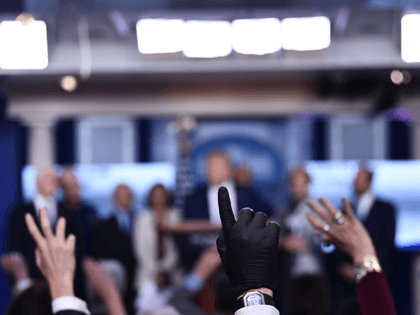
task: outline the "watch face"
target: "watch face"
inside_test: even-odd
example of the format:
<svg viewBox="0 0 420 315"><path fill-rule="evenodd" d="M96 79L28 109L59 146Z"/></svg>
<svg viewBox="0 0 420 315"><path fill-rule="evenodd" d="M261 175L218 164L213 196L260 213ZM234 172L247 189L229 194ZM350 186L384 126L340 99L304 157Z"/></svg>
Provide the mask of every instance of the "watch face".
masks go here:
<svg viewBox="0 0 420 315"><path fill-rule="evenodd" d="M247 294L247 295L245 298L245 302L246 306L263 305L263 299L262 294L258 293L249 293L251 294Z"/></svg>

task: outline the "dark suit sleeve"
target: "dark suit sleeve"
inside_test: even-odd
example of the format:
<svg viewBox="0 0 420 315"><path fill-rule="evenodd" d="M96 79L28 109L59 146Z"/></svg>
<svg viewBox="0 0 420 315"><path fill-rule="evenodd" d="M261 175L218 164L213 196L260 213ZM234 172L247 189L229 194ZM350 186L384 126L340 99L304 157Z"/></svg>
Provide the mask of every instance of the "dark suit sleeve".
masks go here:
<svg viewBox="0 0 420 315"><path fill-rule="evenodd" d="M13 210L10 216L8 227L9 227L8 232L7 239L8 251L15 251L24 254L24 250L23 245L21 241L22 240L21 235L25 235L23 228L27 229L26 228L24 220L24 216L23 212L24 212L22 208L18 208Z"/></svg>
<svg viewBox="0 0 420 315"><path fill-rule="evenodd" d="M393 303L393 301L389 287L383 273L372 272L367 274L361 281L358 285L358 292L362 314L365 315L397 315Z"/></svg>
<svg viewBox="0 0 420 315"><path fill-rule="evenodd" d="M249 206L255 211L260 212L260 211L265 213L268 217L272 217L274 215L274 211L270 205L256 192L252 189L247 189L245 193L249 195L250 204Z"/></svg>
<svg viewBox="0 0 420 315"><path fill-rule="evenodd" d="M390 270L389 264L394 247L396 229L395 214L395 210L393 206L389 204L384 204L384 209L380 212L383 214L383 218L380 229L378 237L374 241L374 243L378 258L384 270L384 274L388 274Z"/></svg>
<svg viewBox="0 0 420 315"><path fill-rule="evenodd" d="M192 195L188 195L190 196L187 196L185 201L184 216L185 219L189 219L194 218L194 209L193 202L194 196Z"/></svg>

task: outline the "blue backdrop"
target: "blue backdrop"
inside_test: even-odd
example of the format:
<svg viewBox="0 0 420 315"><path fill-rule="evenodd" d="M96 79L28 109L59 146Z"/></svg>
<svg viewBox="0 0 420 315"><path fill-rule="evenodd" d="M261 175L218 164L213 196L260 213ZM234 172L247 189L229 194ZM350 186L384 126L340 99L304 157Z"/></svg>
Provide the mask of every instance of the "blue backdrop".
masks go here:
<svg viewBox="0 0 420 315"><path fill-rule="evenodd" d="M0 121L0 190L1 194L0 203L0 256L6 252L6 238L8 218L10 211L20 202L20 172L22 164L22 130L19 124L12 122ZM11 292L8 288L8 283L7 278L3 271L0 271L0 312L4 313L11 296Z"/></svg>

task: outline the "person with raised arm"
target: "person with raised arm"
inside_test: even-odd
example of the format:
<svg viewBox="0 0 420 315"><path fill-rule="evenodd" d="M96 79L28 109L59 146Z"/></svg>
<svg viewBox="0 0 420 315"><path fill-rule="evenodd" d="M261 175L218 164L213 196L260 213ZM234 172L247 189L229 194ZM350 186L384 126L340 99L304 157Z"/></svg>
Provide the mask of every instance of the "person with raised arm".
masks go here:
<svg viewBox="0 0 420 315"><path fill-rule="evenodd" d="M52 301L52 312L55 314L65 315L86 314L90 314L85 302L74 295L74 279L76 266L75 251L76 237L71 234L66 238L65 234L66 226L66 220L60 216L57 222L55 236L52 230L46 210L41 208L39 215L40 219L40 224L43 234L43 236L39 230L32 215L28 213L25 216L25 221L30 234L36 243L35 256L36 264L42 274L46 279L49 287Z"/></svg>
<svg viewBox="0 0 420 315"><path fill-rule="evenodd" d="M276 284L276 277L278 262L278 248L280 228L276 222L270 222L267 226L267 216L262 212L255 213L251 208L244 208L239 212L237 222L232 209L228 190L224 187L220 187L218 191L218 201L222 230L217 240L217 247L223 266L230 281L236 298L236 315L249 315L253 314L266 315L279 315L279 311L274 307L273 294Z"/></svg>
<svg viewBox="0 0 420 315"><path fill-rule="evenodd" d="M319 201L322 207L311 200L307 200L308 205L313 209L317 216L311 213L308 214L308 218L311 223L317 230L317 234L326 241L333 244L342 251L352 258L355 269L355 275L357 283L357 288L361 310L363 315L396 315L396 313L391 293L384 274L381 268L374 245L367 231L363 225L354 214L352 209L347 199L343 198L343 202L344 214L334 208L327 200L320 198Z"/></svg>

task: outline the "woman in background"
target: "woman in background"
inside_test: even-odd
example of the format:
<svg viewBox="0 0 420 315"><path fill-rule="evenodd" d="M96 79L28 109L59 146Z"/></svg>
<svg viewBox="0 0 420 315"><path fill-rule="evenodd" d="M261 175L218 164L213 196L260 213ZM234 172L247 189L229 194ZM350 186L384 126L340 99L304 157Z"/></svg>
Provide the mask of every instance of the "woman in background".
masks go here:
<svg viewBox="0 0 420 315"><path fill-rule="evenodd" d="M182 219L182 214L180 210L172 205L172 201L170 195L162 184L157 184L151 189L148 200L148 208L136 217L134 223L134 250L138 264L136 275L136 286L140 294L154 288L162 289L169 284L178 284L182 281L183 273L179 263L179 254L173 237L167 233L168 229L180 223Z"/></svg>

